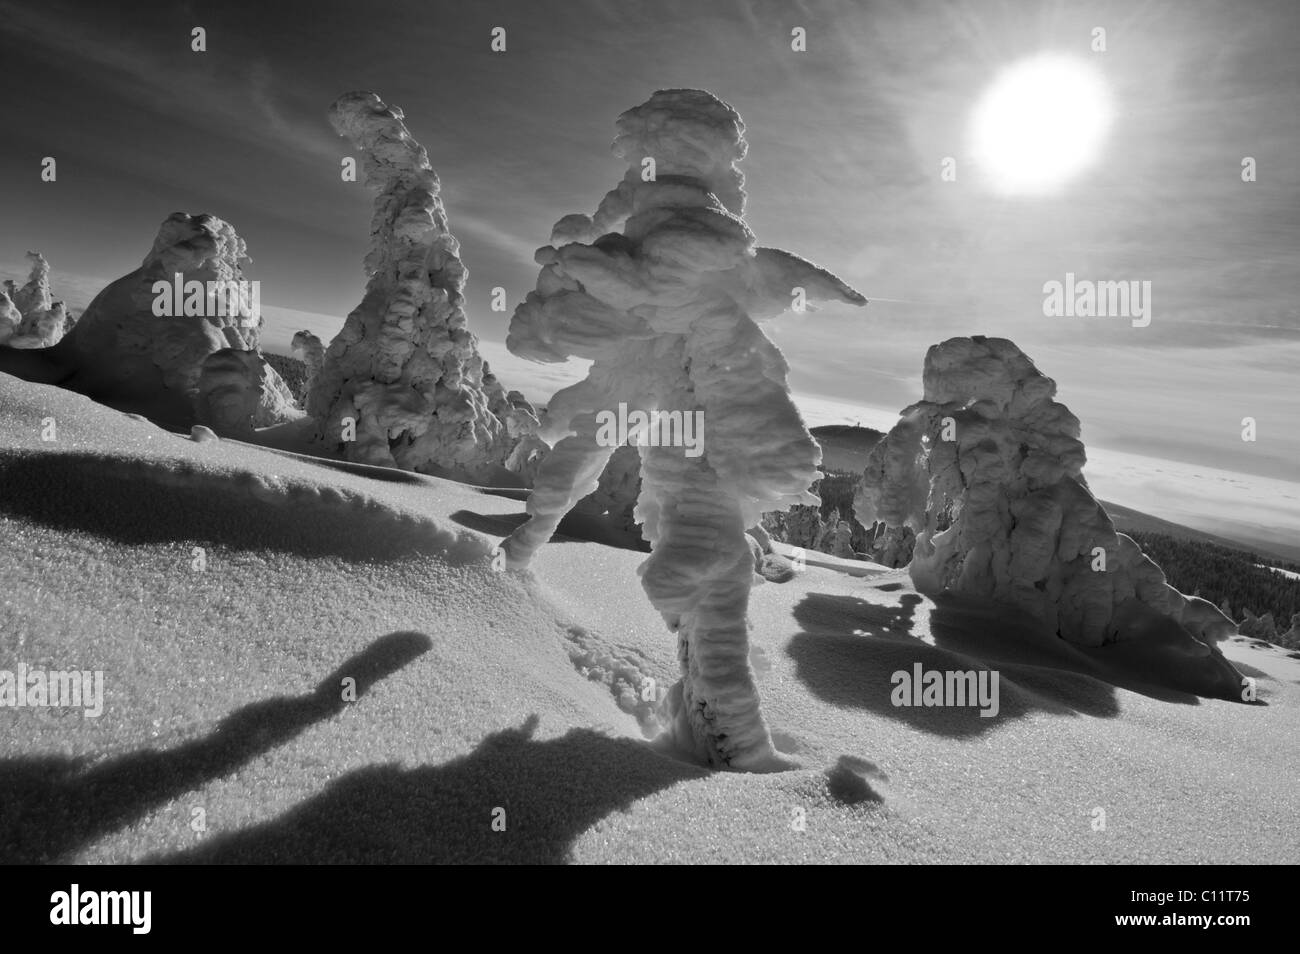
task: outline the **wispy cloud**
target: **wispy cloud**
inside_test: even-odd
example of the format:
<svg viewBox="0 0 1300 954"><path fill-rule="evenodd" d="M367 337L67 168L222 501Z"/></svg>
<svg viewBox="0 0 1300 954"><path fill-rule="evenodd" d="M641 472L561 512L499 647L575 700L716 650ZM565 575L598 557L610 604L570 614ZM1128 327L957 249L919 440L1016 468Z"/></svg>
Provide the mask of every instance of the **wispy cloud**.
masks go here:
<svg viewBox="0 0 1300 954"><path fill-rule="evenodd" d="M100 18L55 2L38 6L0 1L0 33L54 64L76 64L77 69L93 72L98 84L108 87L121 98L123 111L143 108L176 121L201 122L214 134L295 156L311 154L336 162L343 151L322 119L318 125L285 118L277 102L275 75L266 59L239 62L240 70L233 69L228 60L208 59L205 54L176 55L176 47L189 48L189 32L175 29L170 48L112 28L112 17Z"/></svg>
<svg viewBox="0 0 1300 954"><path fill-rule="evenodd" d="M343 316L361 297L370 196L360 185L339 182L338 159L347 149L324 120L329 101L347 89L370 88L404 109L411 131L429 150L470 276L469 321L480 337L501 340L509 317L487 306L492 287L505 286L511 307L532 287L538 270L531 257L560 215L591 210L624 171L608 151L615 116L661 86L702 85L738 106L747 124L748 220L762 244L790 249L837 272L874 300L860 312L834 308L772 323L798 388L894 409L917 398L925 347L955 334L1011 337L1057 381L1090 432L1121 448L1149 440L1182 459L1214 462L1225 454L1269 474L1300 456L1300 431L1270 426L1256 449L1224 451L1217 415L1244 401L1276 413L1300 413L1289 393L1300 354L1300 163L1300 116L1294 108L1300 65L1293 52L1300 11L1292 0L1247 0L1242 7L1193 0L1135 5L1123 0L916 3L908 1L659 0L655 3L397 0L385 7L401 31L357 18L353 4L320 0L307 30L297 7L268 3L227 14L219 5L184 11L163 3L30 5L0 0L0 52L27 77L48 63L77 65L44 73L6 113L15 147L0 155L5 220L33 222L32 232L0 239L0 257L19 261L27 242L41 241L58 270L101 272L138 259L156 222L175 208L224 214L246 234L270 303ZM1022 54L1081 48L1104 75L1116 101L1116 121L1098 162L1056 197L1009 201L982 189L967 156L968 116L983 87ZM1043 284L1068 272L1094 280L1151 280L1154 316L1147 329L1043 316ZM57 189L23 189L21 150L43 149L53 142L72 160ZM188 53L188 29L198 16L211 27L207 55ZM500 21L510 28L509 54L488 52L488 29ZM84 261L49 242L69 220L81 224L65 241L85 250ZM1094 56L1086 46L1097 24L1108 29L1109 50ZM1258 159L1258 182L1240 181L1241 157ZM957 159L958 181L939 181L939 161ZM807 28L808 51L790 50L790 29Z"/></svg>

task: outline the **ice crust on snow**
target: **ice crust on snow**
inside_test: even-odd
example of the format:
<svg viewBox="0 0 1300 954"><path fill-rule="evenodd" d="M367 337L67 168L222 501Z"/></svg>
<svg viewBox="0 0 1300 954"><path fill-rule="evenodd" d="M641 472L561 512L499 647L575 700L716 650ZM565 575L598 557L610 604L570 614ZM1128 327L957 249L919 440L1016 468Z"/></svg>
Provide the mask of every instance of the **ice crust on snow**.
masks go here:
<svg viewBox="0 0 1300 954"><path fill-rule="evenodd" d="M704 415L704 453L690 458L682 447L639 445L642 481L635 515L653 552L639 569L645 593L678 637L682 677L665 702L669 730L677 744L712 764L755 770L774 764L775 755L750 669L747 609L755 562L746 533L765 512L808 501L821 453L789 397L786 360L756 323L791 308L796 286L809 298L865 304L865 298L832 274L788 252L759 247L744 220L744 179L736 164L747 152L743 123L733 107L702 90L663 90L619 117L613 151L629 167L620 184L604 197L594 215L568 214L554 226L550 244L535 253L541 269L536 288L513 314L506 346L516 355L550 363L581 356L594 362L585 380L554 395L541 434L555 445L542 463L528 507L530 518L503 544L509 567L525 567L571 507L594 490L615 448L598 441L597 413L620 407ZM655 161L654 181L642 178L647 156Z"/></svg>
<svg viewBox="0 0 1300 954"><path fill-rule="evenodd" d="M448 469L473 473L488 467L522 463L514 451L536 428L536 414L521 396L512 400L479 356L476 339L467 326L463 293L467 275L440 196L440 183L424 148L409 135L400 108L387 106L374 92L352 92L340 97L328 111L332 127L361 151L366 185L376 193L369 250L363 263L368 280L365 295L329 347L308 398L308 412L317 420L321 439L342 449L351 460L424 472ZM355 441L343 441L346 418L355 422Z"/></svg>
<svg viewBox="0 0 1300 954"><path fill-rule="evenodd" d="M924 361L924 399L903 410L901 420L872 451L854 502L857 517L865 526L878 519L892 527L909 526L918 534L909 572L918 590L930 596L945 591L990 598L1020 606L1070 643L1093 647L1143 636L1164 617L1210 647L1236 630L1233 623L1208 601L1180 594L1131 538L1116 532L1111 519L1091 493L1082 472L1086 460L1079 419L1055 399L1056 387L1011 340L977 337L952 338L930 348Z"/></svg>

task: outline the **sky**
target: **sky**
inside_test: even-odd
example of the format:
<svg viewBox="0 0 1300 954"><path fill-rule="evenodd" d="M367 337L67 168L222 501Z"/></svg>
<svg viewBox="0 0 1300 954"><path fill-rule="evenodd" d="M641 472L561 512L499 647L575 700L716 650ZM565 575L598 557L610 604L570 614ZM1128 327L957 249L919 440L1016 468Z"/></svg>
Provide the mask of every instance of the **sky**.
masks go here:
<svg viewBox="0 0 1300 954"><path fill-rule="evenodd" d="M513 307L536 281L533 253L563 214L591 211L624 170L609 150L616 116L662 87L703 87L734 105L746 123L747 220L761 244L785 248L831 269L872 299L865 310L840 306L781 317L765 327L788 357L795 392L867 424L919 399L925 348L955 334L1011 337L1060 388L1058 397L1082 419L1087 446L1293 482L1300 457L1300 110L1300 3L1257 0L1098 3L622 0L209 4L118 2L0 4L4 145L0 152L0 275L21 277L25 251L39 248L52 263L54 292L72 300L139 266L161 221L174 211L214 213L232 223L247 242L268 318L268 342L309 326L328 340L361 297L371 198L361 183L342 182L340 160L354 151L329 128L325 110L340 93L369 88L400 108L440 176L448 217L469 270L468 317L506 384L545 404L548 389L581 377L583 365L526 369L501 348L509 315L489 310L492 287L503 286ZM1005 194L976 145L974 121L985 92L1018 63L1048 53L1082 65L1105 89L1109 120L1087 166L1048 194ZM1044 285L1070 273L1083 280L1151 282L1151 322L1044 315ZM1089 117L1049 96L1044 122L1059 139L1082 138ZM44 156L57 158L57 181L39 180ZM191 50L191 29L205 28L207 51ZM491 51L491 31L506 28L506 52ZM1255 418L1257 440L1242 441L1242 418ZM1255 160L1255 182L1242 181L1242 158ZM806 30L806 50L792 50L794 28Z"/></svg>

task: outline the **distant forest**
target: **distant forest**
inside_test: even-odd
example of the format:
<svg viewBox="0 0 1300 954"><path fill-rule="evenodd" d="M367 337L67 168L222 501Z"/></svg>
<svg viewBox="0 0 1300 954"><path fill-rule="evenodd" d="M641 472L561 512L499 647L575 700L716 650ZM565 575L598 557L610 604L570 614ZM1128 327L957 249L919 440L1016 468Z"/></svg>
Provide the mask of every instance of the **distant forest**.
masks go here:
<svg viewBox="0 0 1300 954"><path fill-rule="evenodd" d="M265 351L262 356L272 368L278 372L301 407L305 409L306 403L306 366L301 360Z"/></svg>
<svg viewBox="0 0 1300 954"><path fill-rule="evenodd" d="M1300 572L1300 566L1248 552L1199 541L1178 539L1163 534L1140 531L1126 531L1164 571L1170 585L1189 595L1197 595L1218 605L1228 601L1233 619L1239 622L1244 619L1247 610L1255 616L1272 615L1279 634L1288 630L1293 614L1300 612L1300 581L1255 564Z"/></svg>
<svg viewBox="0 0 1300 954"><path fill-rule="evenodd" d="M856 522L853 509L853 501L857 483L861 478L861 474L825 469L815 490L820 495L822 502L820 513L824 519L829 519L833 512L840 519Z"/></svg>

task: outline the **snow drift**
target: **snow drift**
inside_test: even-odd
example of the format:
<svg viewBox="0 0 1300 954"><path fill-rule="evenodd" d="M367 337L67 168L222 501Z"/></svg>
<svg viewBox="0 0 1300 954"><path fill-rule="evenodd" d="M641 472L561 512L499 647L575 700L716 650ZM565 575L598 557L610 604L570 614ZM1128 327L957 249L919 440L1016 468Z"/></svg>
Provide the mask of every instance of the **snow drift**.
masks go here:
<svg viewBox="0 0 1300 954"><path fill-rule="evenodd" d="M864 304L866 299L832 274L788 252L759 247L744 220L743 176L735 164L747 154L743 123L734 109L704 90L658 90L649 101L619 116L613 152L629 166L620 184L603 198L594 215L568 214L554 226L550 245L537 250L538 285L514 313L506 346L517 355L549 363L580 356L594 362L585 380L553 396L542 435L556 444L542 463L528 507L530 518L503 544L509 567L525 567L571 507L598 488L600 475L620 442L605 438L599 418L628 408L704 421L703 454L643 436L639 442L642 482L635 513L653 553L639 569L644 590L678 639L682 677L665 701L670 734L679 745L712 764L748 769L770 767L776 758L749 666L747 607L756 564L745 529L757 525L762 512L808 501L820 453L788 395L786 360L755 322L781 313L802 297Z"/></svg>
<svg viewBox="0 0 1300 954"><path fill-rule="evenodd" d="M1242 678L1215 650L1215 643L1236 632L1234 624L1208 601L1178 593L1132 539L1115 531L1112 521L1090 491L1082 472L1086 460L1077 417L1055 399L1056 386L1008 339L977 337L950 339L929 349L924 362L924 399L902 411L902 419L872 451L854 505L859 522L912 527L918 534L909 573L920 592L930 595L945 592L987 597L1020 607L1070 643L1091 647L1151 637L1173 624L1206 646L1221 664L1219 692L1226 698L1240 698Z"/></svg>

